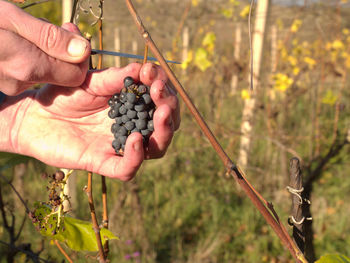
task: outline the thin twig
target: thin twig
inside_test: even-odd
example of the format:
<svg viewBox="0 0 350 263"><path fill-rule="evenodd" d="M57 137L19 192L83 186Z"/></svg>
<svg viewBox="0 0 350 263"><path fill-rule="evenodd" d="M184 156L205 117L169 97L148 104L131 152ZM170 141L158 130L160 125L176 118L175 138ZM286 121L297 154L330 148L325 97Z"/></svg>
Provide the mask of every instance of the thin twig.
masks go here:
<svg viewBox="0 0 350 263"><path fill-rule="evenodd" d="M46 263L50 263L52 261L49 261L38 256L38 255L31 251L26 250L16 246L12 245L0 240L0 244L2 244L8 246L10 248L23 253L30 257L35 263L34 259L35 260L39 260Z"/></svg>
<svg viewBox="0 0 350 263"><path fill-rule="evenodd" d="M275 219L266 206L262 202L256 194L257 191L249 184L245 177L243 172L233 163L223 149L194 105L184 89L168 65L150 36L149 32L147 32L131 1L132 0L125 0L130 13L138 29L140 34L155 56L171 82L183 100L203 132L210 142L223 163L228 172L233 176L243 189L252 202L271 226L278 236L283 244L291 253L297 262L307 262L306 260L295 244L291 240L291 239L282 226L281 222Z"/></svg>
<svg viewBox="0 0 350 263"><path fill-rule="evenodd" d="M64 256L69 262L69 263L73 263L73 261L61 246L57 240L54 241L54 242L57 247Z"/></svg>
<svg viewBox="0 0 350 263"><path fill-rule="evenodd" d="M100 234L100 230L96 215L93 198L92 191L92 173L90 172L88 172L88 185L85 191L88 197L89 204L91 216L93 227L93 229L95 233L97 243L99 252L99 261L100 263L104 263L107 261L106 260L103 248Z"/></svg>
<svg viewBox="0 0 350 263"><path fill-rule="evenodd" d="M0 178L8 184L10 185L10 186L18 197L24 206L26 210L26 213L29 213L30 211L30 210L27 205L27 204L23 199L16 189L10 181L0 173Z"/></svg>

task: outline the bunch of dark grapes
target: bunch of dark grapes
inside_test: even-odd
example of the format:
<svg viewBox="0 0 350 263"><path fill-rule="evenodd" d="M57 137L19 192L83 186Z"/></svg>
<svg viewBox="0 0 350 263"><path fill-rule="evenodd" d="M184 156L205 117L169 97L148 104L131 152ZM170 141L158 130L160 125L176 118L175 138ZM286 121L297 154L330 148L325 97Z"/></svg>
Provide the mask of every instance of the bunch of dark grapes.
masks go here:
<svg viewBox="0 0 350 263"><path fill-rule="evenodd" d="M108 102L110 109L107 115L116 122L111 127L111 131L114 135L114 139L112 145L116 153L122 155L124 151L127 138L132 132L138 132L142 134L144 145L147 145L149 137L154 130L153 120L153 116L155 109L155 105L150 96L150 87L143 84L135 82L131 77L126 77L124 80L124 87L119 94L114 94Z"/></svg>

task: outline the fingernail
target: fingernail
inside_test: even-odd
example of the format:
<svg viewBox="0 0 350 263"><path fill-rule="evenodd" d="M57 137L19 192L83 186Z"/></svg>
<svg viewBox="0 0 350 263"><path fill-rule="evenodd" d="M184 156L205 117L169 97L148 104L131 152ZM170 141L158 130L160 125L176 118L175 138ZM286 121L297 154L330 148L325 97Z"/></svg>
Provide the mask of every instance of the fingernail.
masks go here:
<svg viewBox="0 0 350 263"><path fill-rule="evenodd" d="M69 43L67 51L70 56L75 57L79 57L83 56L87 47L87 45L85 41L77 38L73 38Z"/></svg>
<svg viewBox="0 0 350 263"><path fill-rule="evenodd" d="M138 141L134 143L133 147L136 152L140 152L142 148L142 144L141 141Z"/></svg>
<svg viewBox="0 0 350 263"><path fill-rule="evenodd" d="M150 71L150 73L149 77L152 82L156 77L157 75L157 70L155 66L153 64Z"/></svg>

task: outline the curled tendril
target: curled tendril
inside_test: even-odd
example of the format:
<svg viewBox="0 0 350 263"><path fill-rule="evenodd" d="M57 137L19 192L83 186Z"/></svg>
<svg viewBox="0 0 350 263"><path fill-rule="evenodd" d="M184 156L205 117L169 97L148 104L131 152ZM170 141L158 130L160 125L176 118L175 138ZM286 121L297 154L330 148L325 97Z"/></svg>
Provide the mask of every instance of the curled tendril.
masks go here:
<svg viewBox="0 0 350 263"><path fill-rule="evenodd" d="M104 0L79 0L77 3L75 15L74 20L76 24L79 20L81 14L87 15L91 15L94 19L92 23L91 22L91 26L94 26L99 20L103 20L103 8ZM92 4L97 1L98 1L98 4L95 8L96 4Z"/></svg>

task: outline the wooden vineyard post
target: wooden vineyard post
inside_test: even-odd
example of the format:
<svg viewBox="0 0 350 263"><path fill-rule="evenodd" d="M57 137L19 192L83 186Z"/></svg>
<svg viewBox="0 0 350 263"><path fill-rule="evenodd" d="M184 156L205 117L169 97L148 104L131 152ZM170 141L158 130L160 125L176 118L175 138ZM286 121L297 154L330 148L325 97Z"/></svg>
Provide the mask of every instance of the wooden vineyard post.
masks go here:
<svg viewBox="0 0 350 263"><path fill-rule="evenodd" d="M253 36L252 37L252 51L253 61L251 71L253 71L253 78L254 88L251 92L251 97L245 100L243 112L242 116L241 131L241 136L238 163L244 170L248 163L248 158L251 142L251 137L253 130L253 117L256 103L257 95L259 90L260 70L262 58L265 30L269 7L269 0L262 0L257 2L257 8L256 13L258 14L256 17Z"/></svg>
<svg viewBox="0 0 350 263"><path fill-rule="evenodd" d="M116 52L120 52L121 50L121 37L120 28L118 27L117 26L114 30L114 49ZM115 56L114 59L115 59L115 63L114 63L116 67L121 67L121 58L119 56Z"/></svg>
<svg viewBox="0 0 350 263"><path fill-rule="evenodd" d="M240 53L242 38L242 30L241 23L236 23L235 33L234 48L234 58L235 64L237 64L240 58ZM236 69L233 73L231 80L231 95L235 95L235 94L237 91L238 85L238 81L239 73Z"/></svg>

